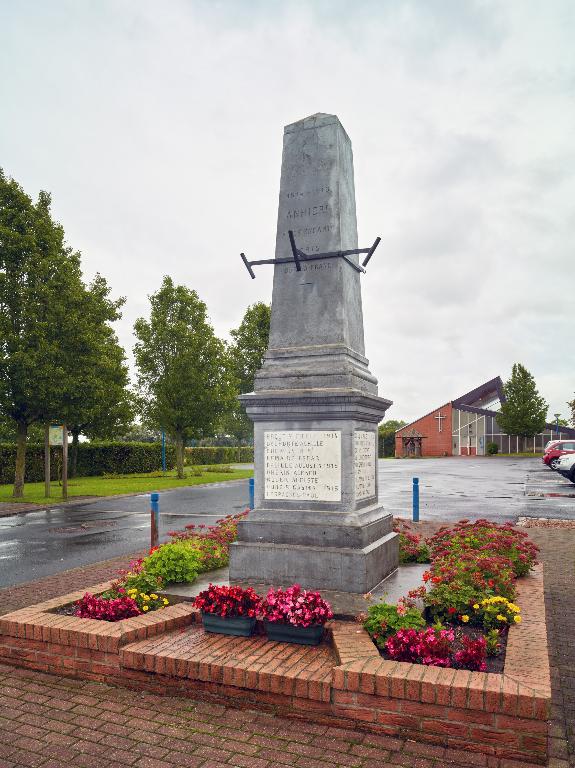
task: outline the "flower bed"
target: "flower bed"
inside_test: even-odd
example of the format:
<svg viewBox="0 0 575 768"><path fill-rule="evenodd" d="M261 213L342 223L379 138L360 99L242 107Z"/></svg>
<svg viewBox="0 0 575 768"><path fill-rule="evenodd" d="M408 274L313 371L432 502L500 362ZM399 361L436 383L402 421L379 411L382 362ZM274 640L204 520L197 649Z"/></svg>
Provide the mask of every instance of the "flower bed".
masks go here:
<svg viewBox="0 0 575 768"><path fill-rule="evenodd" d="M524 533L505 525L480 520L473 523L462 521L452 528L442 528L426 542L408 531L403 534L404 562L406 557L417 558L419 553L428 551L431 559L431 568L423 574L423 585L398 602L397 606L382 603L371 607L364 621L364 626L385 658L419 664L484 672L501 670L509 627L521 622L520 607L513 602L516 594L516 579L526 575L535 564L537 549ZM418 600L423 602L424 611L417 604Z"/></svg>
<svg viewBox="0 0 575 768"><path fill-rule="evenodd" d="M4 663L171 695L177 695L278 712L337 727L352 728L477 753L494 768L509 768L520 760L529 764L546 762L548 718L551 698L549 665L547 651L542 569L540 565L517 583L517 600L524 620L511 626L503 674L474 672L383 659L367 632L353 622L328 622L325 642L318 647L296 650L291 646L271 646L263 637L225 638L204 634L197 609L186 602L114 623L56 615L53 611L82 597L81 591L17 611L0 618L0 660ZM110 588L110 583L90 588L95 595Z"/></svg>

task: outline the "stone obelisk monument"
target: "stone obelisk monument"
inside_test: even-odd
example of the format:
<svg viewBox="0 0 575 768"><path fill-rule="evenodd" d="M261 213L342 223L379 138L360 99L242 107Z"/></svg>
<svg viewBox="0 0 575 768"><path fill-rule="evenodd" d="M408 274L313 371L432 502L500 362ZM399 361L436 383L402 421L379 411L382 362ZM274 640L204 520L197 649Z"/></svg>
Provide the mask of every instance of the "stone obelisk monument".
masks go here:
<svg viewBox="0 0 575 768"><path fill-rule="evenodd" d="M255 381L254 392L240 398L254 424L255 468L255 507L239 526L238 541L231 547L230 581L285 585L297 582L303 587L365 593L379 583L398 566L398 540L392 529L392 519L378 503L377 426L392 402L377 396L377 381L369 371L364 346L360 275L343 257L301 262L301 272L293 262L275 263L269 348ZM358 249L352 149L350 140L336 115L317 114L285 127L284 137L275 260L293 258L288 233L292 229L297 247L306 254ZM358 264L357 254L347 258Z"/></svg>

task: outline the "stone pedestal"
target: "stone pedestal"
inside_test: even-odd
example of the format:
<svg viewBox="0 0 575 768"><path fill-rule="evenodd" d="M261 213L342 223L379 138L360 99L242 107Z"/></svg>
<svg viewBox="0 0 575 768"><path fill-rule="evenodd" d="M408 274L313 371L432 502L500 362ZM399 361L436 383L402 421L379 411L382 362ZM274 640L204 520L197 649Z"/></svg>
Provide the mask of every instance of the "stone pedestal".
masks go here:
<svg viewBox="0 0 575 768"><path fill-rule="evenodd" d="M391 402L377 395L377 381L369 371L365 356L359 273L341 257L327 260L302 262L301 273L291 264L275 264L270 343L262 368L256 376L254 392L240 397L249 417L254 421L255 469L255 508L239 527L238 540L230 550L230 581L287 585L296 582L305 587L361 593L369 591L398 566L398 543L391 517L378 505L377 426ZM351 144L336 115L315 115L285 128L275 259L290 257L288 230L293 230L298 247L307 254L357 248L357 237Z"/></svg>

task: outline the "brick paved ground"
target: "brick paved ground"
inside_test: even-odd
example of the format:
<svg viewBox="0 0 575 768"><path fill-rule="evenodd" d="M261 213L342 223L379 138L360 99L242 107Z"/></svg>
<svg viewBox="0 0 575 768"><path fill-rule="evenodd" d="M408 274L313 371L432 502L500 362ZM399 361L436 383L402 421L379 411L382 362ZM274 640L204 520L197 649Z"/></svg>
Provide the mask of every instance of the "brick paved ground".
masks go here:
<svg viewBox="0 0 575 768"><path fill-rule="evenodd" d="M169 768L176 765L203 768L278 768L290 765L299 768L326 768L333 766L431 768L442 766L486 766L486 757L469 753L456 753L437 747L297 721L251 711L241 711L185 699L142 694L106 685L66 679L0 665L0 768L23 766L46 768L121 768ZM575 768L575 638L572 630L575 613L575 530L542 530L528 531L541 548L546 570L546 594L554 688L551 756L549 768ZM125 564L125 557L74 570L36 582L0 591L0 609L2 613L104 580ZM504 768L519 768L520 763L504 763Z"/></svg>

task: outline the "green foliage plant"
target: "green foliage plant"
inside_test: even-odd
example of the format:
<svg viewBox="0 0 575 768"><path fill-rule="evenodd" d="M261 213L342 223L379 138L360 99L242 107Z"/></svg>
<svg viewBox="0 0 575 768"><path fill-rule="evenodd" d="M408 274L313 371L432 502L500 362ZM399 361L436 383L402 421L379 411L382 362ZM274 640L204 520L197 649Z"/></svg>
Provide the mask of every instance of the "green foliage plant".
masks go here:
<svg viewBox="0 0 575 768"><path fill-rule="evenodd" d="M160 575L147 571L143 565L143 559L131 562L129 571L123 573L121 585L127 590L135 590L139 592L150 593L154 593L161 590L164 584L164 580Z"/></svg>
<svg viewBox="0 0 575 768"><path fill-rule="evenodd" d="M436 584L425 594L424 601L434 621L445 621L457 624L461 616L470 616L471 606L478 603L487 595L483 588L464 583L460 581L453 580L445 583Z"/></svg>
<svg viewBox="0 0 575 768"><path fill-rule="evenodd" d="M400 420L387 420L378 426L378 439L379 447L378 454L380 458L394 456L395 452L395 435L396 431L407 425L407 422Z"/></svg>
<svg viewBox="0 0 575 768"><path fill-rule="evenodd" d="M230 382L225 345L216 335L208 319L206 306L195 291L175 283L166 275L159 290L150 297L150 317L136 319L134 330L137 341L133 349L137 371L138 401L140 413L145 424L156 429L164 429L176 445L176 463L178 478L184 478L184 446L188 440L211 436L234 395Z"/></svg>
<svg viewBox="0 0 575 768"><path fill-rule="evenodd" d="M500 412L497 417L497 421L501 429L508 434L529 438L543 431L545 427L548 408L548 403L539 395L533 375L521 364L515 363L512 368L511 376L504 386L505 401L501 405Z"/></svg>
<svg viewBox="0 0 575 768"><path fill-rule="evenodd" d="M199 446L195 447L185 447L186 464L191 465L211 465L237 463L250 463L254 461L253 446L242 446L238 447L224 446Z"/></svg>
<svg viewBox="0 0 575 768"><path fill-rule="evenodd" d="M246 414L238 399L239 394L253 392L255 373L261 368L269 342L271 306L260 301L248 307L238 328L231 330L232 343L228 346L228 359L230 379L233 389L233 397L222 421L222 428L228 434L233 435L239 442L253 439L253 424Z"/></svg>
<svg viewBox="0 0 575 768"><path fill-rule="evenodd" d="M197 550L184 542L176 541L161 545L145 558L142 565L148 575L160 577L164 583L171 582L194 582L201 568L201 558Z"/></svg>
<svg viewBox="0 0 575 768"><path fill-rule="evenodd" d="M499 447L497 443L493 442L488 442L486 446L486 451L488 455L495 455L499 452Z"/></svg>
<svg viewBox="0 0 575 768"><path fill-rule="evenodd" d="M516 604L505 598L499 595L484 598L472 606L473 610L474 623L483 626L485 630L500 629L504 629L508 627L521 622L520 609Z"/></svg>
<svg viewBox="0 0 575 768"><path fill-rule="evenodd" d="M226 465L219 465L217 466L207 466L205 470L207 472L214 473L218 473L222 472L227 473L233 472L232 466Z"/></svg>
<svg viewBox="0 0 575 768"><path fill-rule="evenodd" d="M0 168L0 414L15 425L16 449L13 497L23 498L28 430L32 425L53 422L71 425L75 418L84 418L89 392L96 393L102 411L111 404L106 384L98 377L117 363L120 367L120 388L124 387L128 377L123 354L109 323L118 320L123 299L111 300L105 280L98 275L90 287L83 283L79 254L66 244L63 227L52 219L50 194L42 191L35 203L13 179L8 179Z"/></svg>
<svg viewBox="0 0 575 768"><path fill-rule="evenodd" d="M422 612L412 604L400 600L397 605L382 602L369 607L363 626L379 648L384 649L387 638L401 629L420 629L426 625Z"/></svg>
<svg viewBox="0 0 575 768"><path fill-rule="evenodd" d="M425 541L420 534L414 533L408 523L401 521L394 524L394 529L399 535L399 560L400 564L413 563L426 563L430 562L430 554L429 549Z"/></svg>
<svg viewBox="0 0 575 768"><path fill-rule="evenodd" d="M485 634L486 644L486 651L488 656L496 656L499 652L501 646L500 637L500 632L496 629L491 629Z"/></svg>

